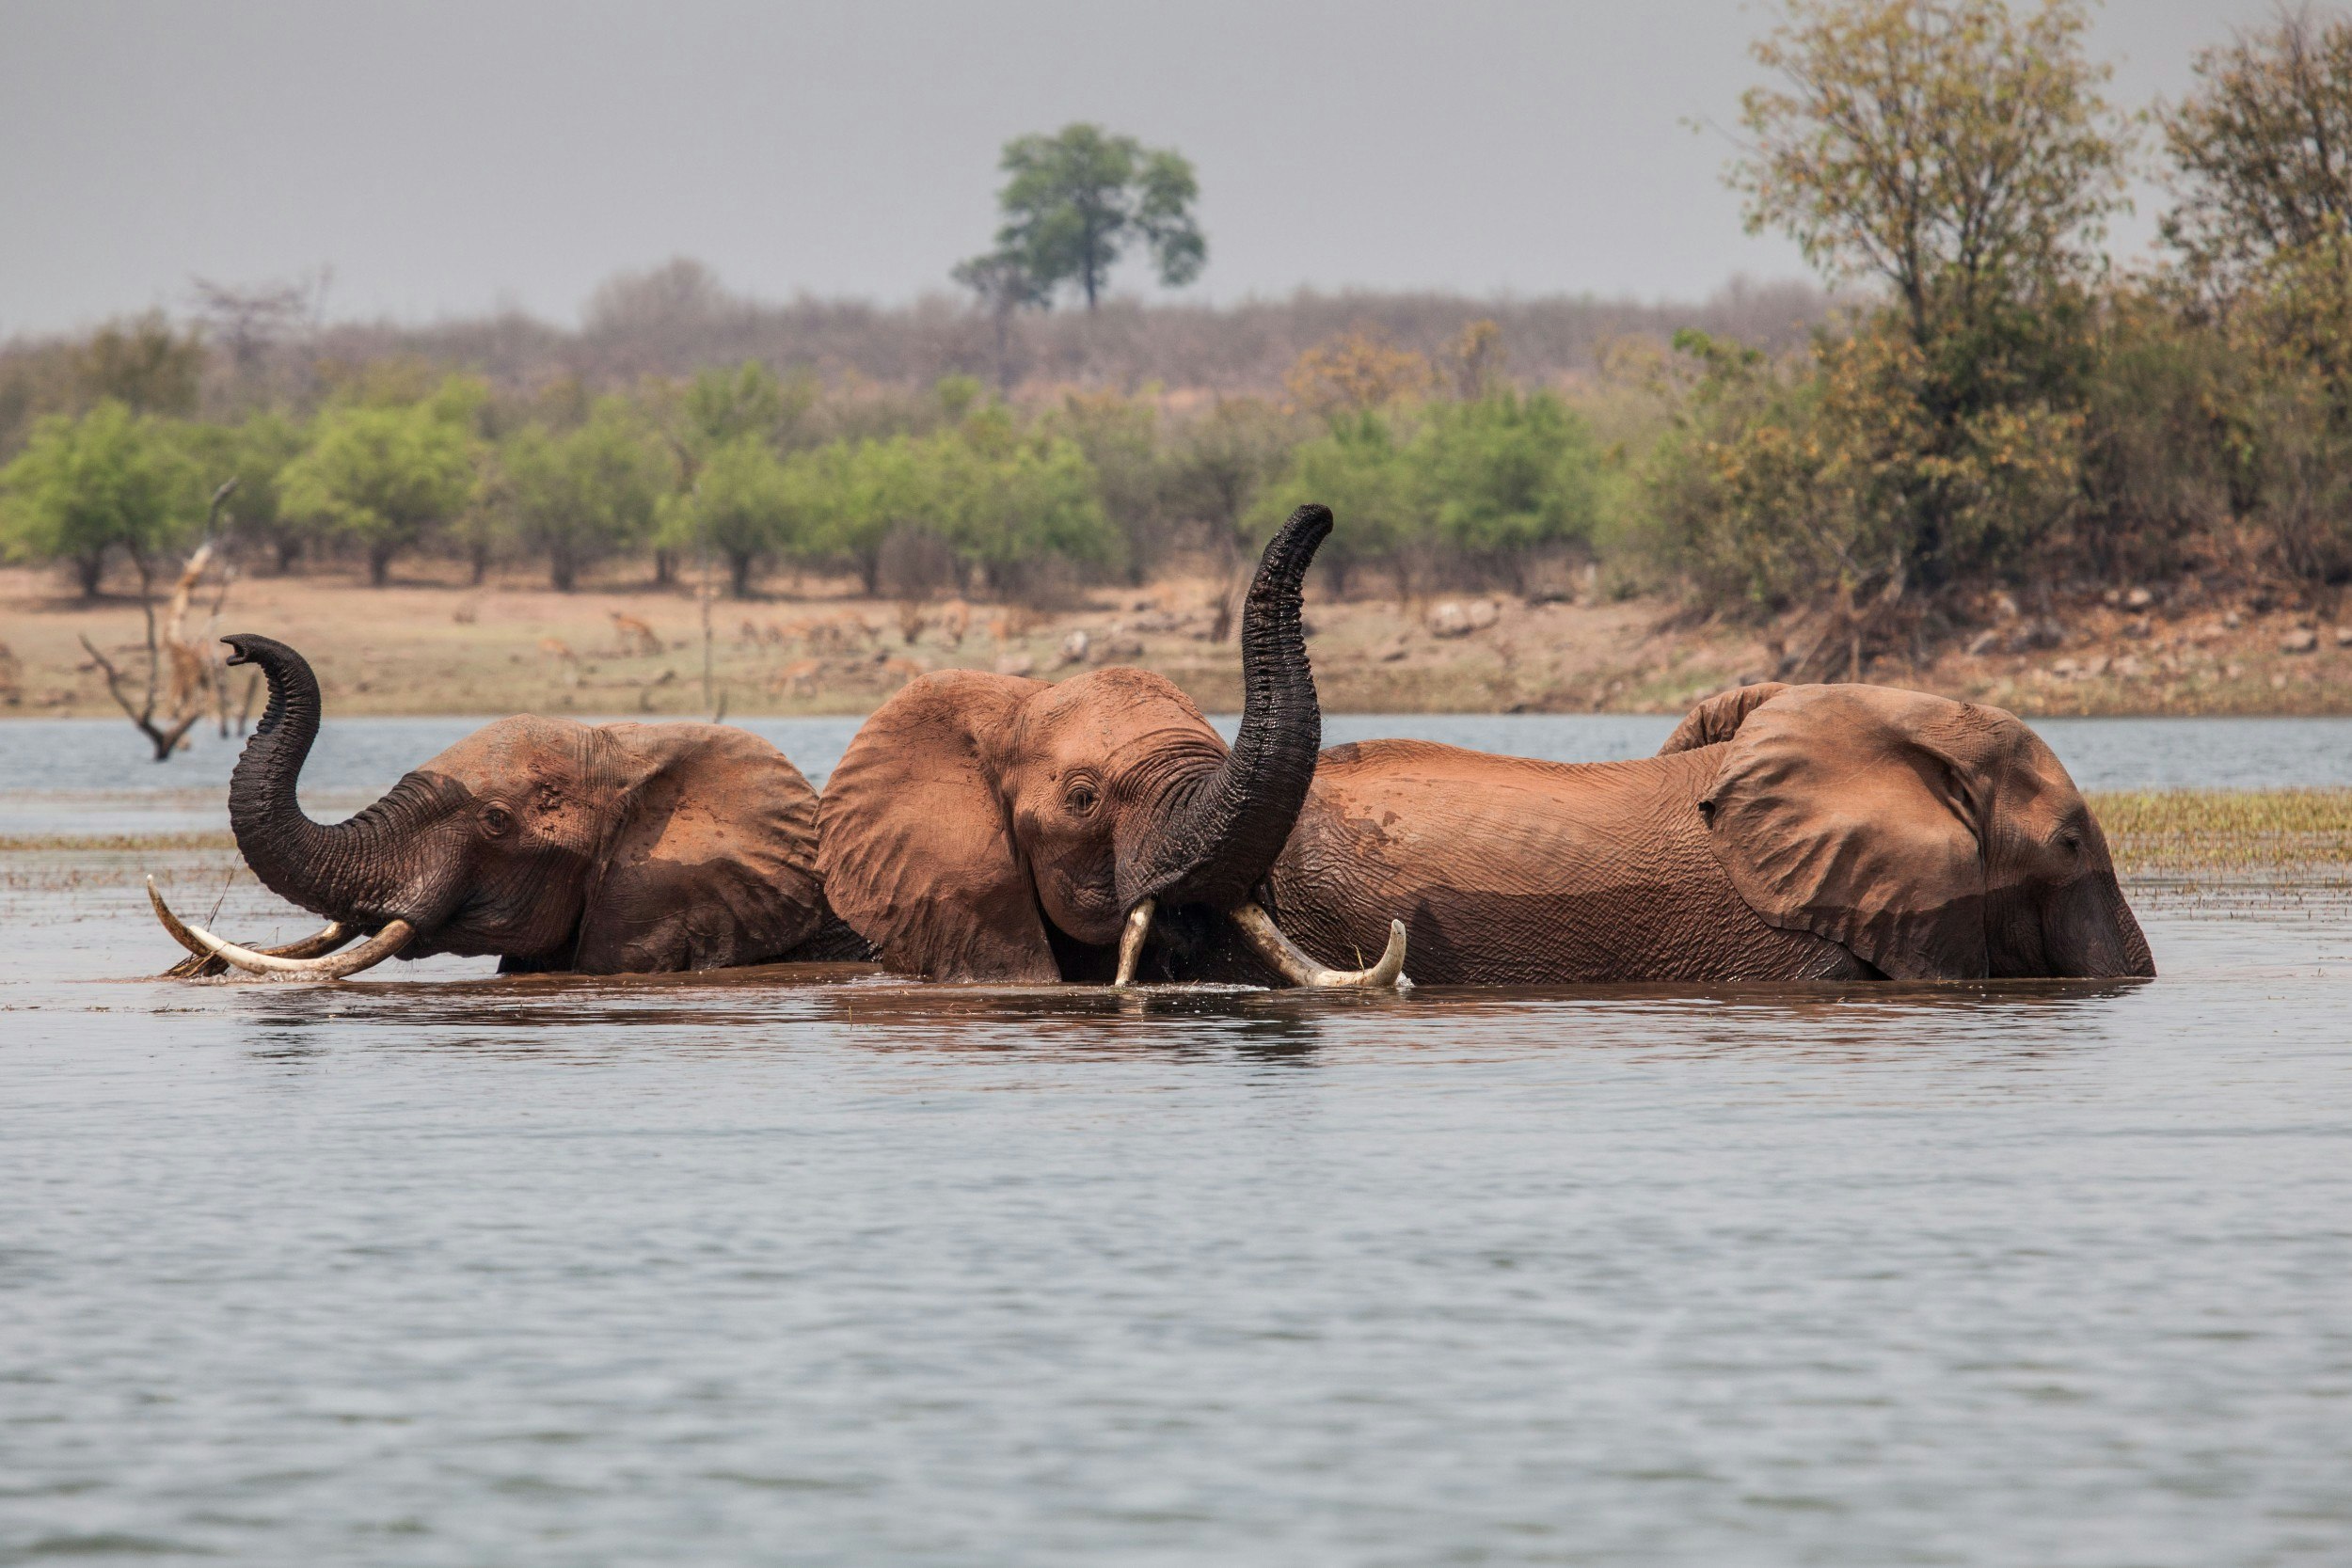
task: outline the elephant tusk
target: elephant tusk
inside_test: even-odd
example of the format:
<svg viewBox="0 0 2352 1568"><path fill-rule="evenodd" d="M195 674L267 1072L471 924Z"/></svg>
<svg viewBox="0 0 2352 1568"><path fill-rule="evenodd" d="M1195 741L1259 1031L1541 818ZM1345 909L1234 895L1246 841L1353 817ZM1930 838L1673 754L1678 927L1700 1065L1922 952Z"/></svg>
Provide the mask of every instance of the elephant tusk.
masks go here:
<svg viewBox="0 0 2352 1568"><path fill-rule="evenodd" d="M1115 986L1127 987L1133 983L1155 911L1155 900L1147 896L1128 913L1120 939Z"/></svg>
<svg viewBox="0 0 2352 1568"><path fill-rule="evenodd" d="M1294 986L1320 989L1379 989L1410 985L1402 974L1406 946L1406 929L1401 920L1391 920L1389 941L1379 961L1369 969L1352 971L1327 969L1296 946L1280 929L1271 915L1256 902L1245 902L1229 912L1253 951Z"/></svg>
<svg viewBox="0 0 2352 1568"><path fill-rule="evenodd" d="M163 901L151 875L146 881L151 906L167 933L192 956L164 972L163 977L192 978L226 973L227 962L201 944ZM272 957L299 959L322 957L347 944L357 934L354 928L339 921L331 921L317 933L291 943L257 950Z"/></svg>
<svg viewBox="0 0 2352 1568"><path fill-rule="evenodd" d="M334 957L294 958L242 947L177 919L149 879L150 900L167 929L184 944L250 974L337 981L378 964L400 951L416 934L407 921L395 919L357 947Z"/></svg>

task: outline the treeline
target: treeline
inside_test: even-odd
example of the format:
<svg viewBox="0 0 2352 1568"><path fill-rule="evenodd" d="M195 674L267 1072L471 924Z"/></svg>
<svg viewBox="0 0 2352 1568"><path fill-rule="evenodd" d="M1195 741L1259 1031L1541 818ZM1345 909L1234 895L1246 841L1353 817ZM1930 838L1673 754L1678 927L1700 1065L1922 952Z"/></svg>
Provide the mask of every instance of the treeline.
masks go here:
<svg viewBox="0 0 2352 1568"><path fill-rule="evenodd" d="M868 593L908 598L955 592L1049 603L1091 581L1142 581L1183 551L1233 573L1298 498L1330 498L1351 515L1344 544L1330 555L1337 581L1370 567L1415 583L1453 573L1523 581L1531 562L1593 548L1607 499L1625 490L1627 457L1603 451L1593 422L1555 391L1523 390L1500 375L1500 328L1476 323L1435 360L1360 329L1300 356L1279 397L1076 392L1016 404L954 375L923 389L829 388L811 373L783 379L756 360L595 397L567 378L529 396L498 393L485 379L395 361L348 380L308 417L266 407L231 421L177 418L111 396L80 414L44 416L0 476L0 536L17 557L67 562L87 594L121 561L145 583L210 528L263 571L346 561L383 584L402 557L427 551L466 560L477 582L500 563L535 562L559 591L615 560L635 560L660 583L689 562L722 569L734 594L748 596L771 566L854 573ZM151 323L119 334L129 357L167 386L188 374L189 344Z"/></svg>

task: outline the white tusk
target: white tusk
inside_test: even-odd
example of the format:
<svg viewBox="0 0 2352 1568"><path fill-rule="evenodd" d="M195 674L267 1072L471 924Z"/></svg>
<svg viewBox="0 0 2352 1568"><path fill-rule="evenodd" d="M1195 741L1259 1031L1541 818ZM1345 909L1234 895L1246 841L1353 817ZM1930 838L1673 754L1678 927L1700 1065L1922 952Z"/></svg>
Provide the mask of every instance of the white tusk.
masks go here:
<svg viewBox="0 0 2352 1568"><path fill-rule="evenodd" d="M196 963L184 962L164 973L169 977L189 977L203 974L203 966L214 964L216 955L201 944L162 900L151 876L146 878L151 904L168 934L193 956ZM292 943L257 950L274 958L309 958L329 954L348 943L357 932L341 921L331 921L317 933Z"/></svg>
<svg viewBox="0 0 2352 1568"><path fill-rule="evenodd" d="M1128 914L1120 939L1115 986L1125 987L1132 985L1155 911L1155 900L1148 897L1138 903Z"/></svg>
<svg viewBox="0 0 2352 1568"><path fill-rule="evenodd" d="M1408 985L1403 974L1406 945L1406 929L1401 920L1391 920L1389 941L1378 963L1368 969L1353 971L1327 969L1297 947L1280 929L1271 915L1255 902L1244 902L1229 914L1257 955L1295 986L1322 989L1352 988L1377 989Z"/></svg>
<svg viewBox="0 0 2352 1568"><path fill-rule="evenodd" d="M167 929L192 950L216 958L251 974L339 981L392 957L413 938L414 929L405 920L392 920L375 935L348 951L333 957L291 958L240 946L218 938L203 928L182 922L168 909L149 879L150 900Z"/></svg>

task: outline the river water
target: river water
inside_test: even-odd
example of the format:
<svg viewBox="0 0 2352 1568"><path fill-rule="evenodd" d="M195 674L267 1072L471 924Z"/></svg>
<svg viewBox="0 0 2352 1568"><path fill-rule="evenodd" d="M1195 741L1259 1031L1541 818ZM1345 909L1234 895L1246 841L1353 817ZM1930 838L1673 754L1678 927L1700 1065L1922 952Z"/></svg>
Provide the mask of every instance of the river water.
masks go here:
<svg viewBox="0 0 2352 1568"><path fill-rule="evenodd" d="M1415 991L1402 997L916 988L852 970L600 982L488 977L485 959L389 966L342 988L142 980L173 956L137 892L147 869L230 930L262 939L300 927L216 850L12 852L0 873L0 1562L1229 1564L2341 1564L2352 1554L2352 893L2332 877L2133 884L2164 977L2151 984ZM0 725L0 833L217 830L226 745L150 769L122 725ZM2352 783L2352 723L2079 721L2039 725L2086 785ZM1633 754L1656 746L1661 720L1331 720L1331 738L1413 732L1549 756ZM473 721L330 723L312 802L357 801ZM820 777L852 725L755 721Z"/></svg>

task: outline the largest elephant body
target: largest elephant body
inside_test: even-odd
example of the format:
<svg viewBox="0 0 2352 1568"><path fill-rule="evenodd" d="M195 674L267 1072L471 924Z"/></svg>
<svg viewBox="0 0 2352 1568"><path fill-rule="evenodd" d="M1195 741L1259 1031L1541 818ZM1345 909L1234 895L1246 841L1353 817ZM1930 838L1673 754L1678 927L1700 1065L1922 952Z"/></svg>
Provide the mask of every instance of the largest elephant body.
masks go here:
<svg viewBox="0 0 2352 1568"><path fill-rule="evenodd" d="M1378 948L1392 916L1406 921L1413 978L1425 984L2150 975L2153 965L2089 807L2048 748L2005 711L1886 688L1758 686L1697 708L1655 758L1570 766L1396 739L1326 750L1292 835L1269 874L1270 908L1307 950L1330 960Z"/></svg>
<svg viewBox="0 0 2352 1568"><path fill-rule="evenodd" d="M1565 766L1411 740L1381 740L1327 750L1296 828L1269 877L1270 909L1307 951L1330 960L1379 950L1391 917L1406 923L1409 974L1420 984L1538 984L1631 980L1700 981L1862 978L1872 970L1841 945L1811 933L1771 927L1742 899L1719 863L1698 807L1719 767L1721 747L1637 761Z"/></svg>

